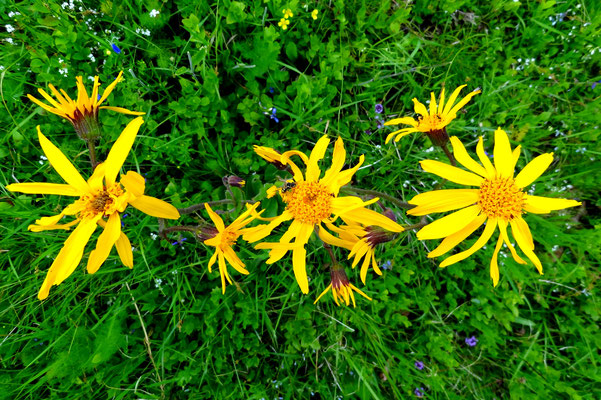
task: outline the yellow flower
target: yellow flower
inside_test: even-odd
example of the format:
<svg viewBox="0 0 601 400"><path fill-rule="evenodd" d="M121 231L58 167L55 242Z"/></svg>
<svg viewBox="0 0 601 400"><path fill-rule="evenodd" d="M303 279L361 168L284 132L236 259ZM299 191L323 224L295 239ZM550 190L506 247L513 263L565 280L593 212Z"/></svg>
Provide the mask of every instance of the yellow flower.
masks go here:
<svg viewBox="0 0 601 400"><path fill-rule="evenodd" d="M255 219L260 213L255 213L256 208L261 204L258 202L251 206L247 206L247 210L243 213L226 228L220 216L214 212L206 202L205 207L217 230L212 237L204 241L205 244L217 248L209 261L208 266L209 272L212 272L211 266L218 260L219 269L221 277L222 287L222 293L225 294L226 284L226 280L232 285L232 281L227 271L225 260L240 273L245 274L249 273L245 268L245 264L240 260L232 248L239 236L247 230L242 228Z"/></svg>
<svg viewBox="0 0 601 400"><path fill-rule="evenodd" d="M113 90L117 83L121 81L122 75L122 70L115 80L106 88L100 97L98 91L100 84L98 80L98 76L94 76L94 82L91 96L89 96L84 86L83 81L81 76L76 77L78 92L77 100L75 101L70 98L65 91L61 89L60 92L50 83L49 87L56 100L51 97L47 92L40 88L38 91L51 105L46 104L29 94L27 96L33 102L46 110L70 121L73 125L78 135L84 139L95 139L99 133L98 128L98 109L106 109L130 115L144 115L144 112L140 112L130 111L122 107L100 106Z"/></svg>
<svg viewBox="0 0 601 400"><path fill-rule="evenodd" d="M291 249L293 253L292 262L295 277L303 293L308 293L308 280L306 270L306 251L304 247L315 229L323 241L337 246L337 239L325 229L334 227L333 223L339 217L344 217L346 221L380 226L392 232L401 232L403 228L388 218L363 207L378 200L377 198L366 202L355 196L338 196L340 188L349 183L354 174L363 162L364 156L360 156L360 162L352 168L342 171L346 155L342 138L336 140L331 168L327 170L322 178L318 163L324 156L330 141L325 134L316 144L309 157L303 154L302 160L307 167L304 175L296 164L290 160L290 156L299 154L298 150L286 152L281 155L279 162L290 167L293 174L294 184L287 185L285 190L272 187L267 193L277 191L286 204L286 208L282 214L276 217L268 224L256 227L244 234L244 239L252 243L269 235L273 229L286 221L293 221L278 243L260 243L254 247L260 249L271 249L268 264L278 261Z"/></svg>
<svg viewBox="0 0 601 400"><path fill-rule="evenodd" d="M316 10L315 8L311 13L311 17L315 20L317 20L318 12L317 8Z"/></svg>
<svg viewBox="0 0 601 400"><path fill-rule="evenodd" d="M399 124L410 125L411 127L398 130L391 133L387 136L385 143L387 143L396 135L395 141L399 141L403 137L414 132L422 132L427 134L435 145L444 145L449 140L446 131L446 127L456 116L457 111L467 104L471 98L482 91L478 89L473 91L466 96L455 105L453 105L460 92L467 85L460 85L453 93L445 104L445 91L443 87L437 106L434 93L431 91L431 98L429 106L429 112L425 105L421 103L415 98L413 98L415 112L420 115L417 120L411 117L396 118L386 122L386 126Z"/></svg>
<svg viewBox="0 0 601 400"><path fill-rule="evenodd" d="M424 215L437 212L460 210L435 221L422 228L417 234L419 240L445 238L438 247L427 255L431 258L445 254L486 223L483 233L469 249L446 258L439 266L444 267L454 264L468 257L485 245L498 227L500 232L490 265L490 274L494 285L498 285L499 275L497 259L498 253L503 243L508 247L515 261L521 264L527 264L517 254L509 238L507 229L510 225L513 237L521 250L534 264L542 275L542 264L534 252L534 241L529 228L522 215L526 213L544 214L556 210L581 205L578 201L535 196L527 194L524 189L533 182L546 170L553 160L553 152L540 155L527 164L514 179L514 169L521 151L520 145L512 151L507 134L499 128L495 131L494 166L485 153L481 137L477 145L477 153L481 164L470 157L458 137L452 137L451 142L456 161L471 172L436 161L426 160L420 162L423 169L450 181L463 185L478 187L473 189L459 189L437 190L416 195L409 203L417 206L406 213L413 215Z"/></svg>
<svg viewBox="0 0 601 400"><path fill-rule="evenodd" d="M278 26L280 26L283 30L287 30L290 23L289 19L283 18L278 22Z"/></svg>
<svg viewBox="0 0 601 400"><path fill-rule="evenodd" d="M292 13L291 9L285 9L282 11L285 19L287 19L293 17L293 13Z"/></svg>
<svg viewBox="0 0 601 400"><path fill-rule="evenodd" d="M331 283L317 298L314 303L315 305L328 291L332 290L332 295L336 304L340 306L339 300L342 300L348 306L352 300L353 307L356 307L355 298L353 292L354 291L371 301L372 299L359 289L350 283L349 284L348 278L344 270L341 266L337 265L331 269Z"/></svg>
<svg viewBox="0 0 601 400"><path fill-rule="evenodd" d="M90 178L86 181L62 152L45 137L37 126L40 144L49 162L67 184L43 183L26 183L10 184L6 188L11 191L32 194L50 194L77 197L78 199L57 215L39 219L27 229L36 232L46 230L63 229L67 230L76 225L75 229L70 235L49 269L43 284L37 296L41 300L46 298L52 285L58 285L71 275L81 260L85 246L98 225L104 228L97 241L96 249L91 252L87 264L88 273L95 273L106 259L114 245L124 265L133 269L133 256L130 243L126 235L121 232L120 214L129 204L150 216L173 219L180 218L177 209L164 201L144 195L145 179L133 170L121 176L121 182L115 180L131 148L143 119L139 116L129 123L111 149L105 162L98 165ZM57 223L66 215L76 217L74 221L61 225Z"/></svg>

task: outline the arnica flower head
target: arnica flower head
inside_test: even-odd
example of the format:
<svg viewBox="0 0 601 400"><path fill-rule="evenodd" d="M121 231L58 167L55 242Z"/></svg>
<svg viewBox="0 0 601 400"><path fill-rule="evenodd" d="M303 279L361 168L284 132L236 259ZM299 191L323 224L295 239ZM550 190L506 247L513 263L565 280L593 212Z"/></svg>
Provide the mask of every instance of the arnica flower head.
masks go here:
<svg viewBox="0 0 601 400"><path fill-rule="evenodd" d="M474 336L468 338L466 338L465 341L466 344L471 347L475 347L477 345L478 341L478 339Z"/></svg>
<svg viewBox="0 0 601 400"><path fill-rule="evenodd" d="M56 100L40 87L39 92L50 105L46 104L29 94L27 95L30 100L47 111L57 115L70 121L73 125L79 137L85 140L94 140L100 135L100 131L98 119L98 113L99 109L106 109L130 115L144 115L144 112L131 111L121 107L101 106L101 105L113 90L118 82L122 80L122 70L115 80L99 95L98 91L100 84L97 76L95 76L91 96L89 96L84 86L81 75L76 78L78 91L77 100L75 101L70 98L65 91L61 89L60 92L50 83L49 86L51 93L55 96Z"/></svg>
<svg viewBox="0 0 601 400"><path fill-rule="evenodd" d="M244 235L244 239L251 243L266 238L277 226L286 221L293 221L277 243L260 243L254 247L260 249L271 249L268 264L274 263L282 258L288 251L292 249L292 264L295 277L303 293L308 293L308 281L306 269L306 251L304 247L315 229L323 241L336 246L339 240L325 229L332 229L334 223L338 217L344 217L348 222L380 226L392 231L399 231L404 229L386 217L365 208L366 205L376 202L378 198L365 202L357 196L338 196L340 188L350 182L353 176L363 162L365 156L361 155L359 163L352 168L343 171L346 155L342 138L338 138L335 144L331 166L320 179L321 171L318 163L324 157L330 141L325 134L315 145L309 157L296 150L283 153L278 160L281 164L289 166L293 174L293 181L281 188L273 186L267 191L269 197L278 193L286 205L285 210L268 224L262 225ZM306 166L305 174L290 158L295 155L299 156ZM276 153L274 149L259 148L264 155Z"/></svg>
<svg viewBox="0 0 601 400"><path fill-rule="evenodd" d="M67 184L43 183L25 183L11 184L6 187L9 191L31 194L48 194L77 197L77 199L57 215L39 219L27 229L36 232L59 229L69 230L72 226L76 226L52 264L38 294L38 298L42 300L46 298L52 285L58 285L71 275L80 262L83 255L84 248L98 225L104 228L97 241L96 249L90 253L87 265L87 272L94 274L107 258L113 246L115 246L123 264L133 269L133 256L130 241L122 231L120 214L130 205L147 214L159 218L178 219L179 214L176 208L161 200L144 195L145 179L136 172L130 171L121 176L120 183L116 178L131 148L143 120L140 116L129 123L111 149L105 162L98 165L90 178L86 181L62 152L45 137L37 126L40 144L49 162ZM66 224L57 224L65 216L75 216L75 220Z"/></svg>
<svg viewBox="0 0 601 400"><path fill-rule="evenodd" d="M342 247L350 250L348 259L354 257L352 265L353 268L363 259L360 271L360 275L361 281L365 284L368 269L371 263L373 269L378 275L382 274L375 257L375 247L379 244L387 242L396 237L396 233L400 232L405 229L391 220L388 224L390 228L395 230L390 231L377 226L364 226L360 224L352 223L338 227L333 226L329 228L338 234L340 238L327 238L332 242L336 242L337 247ZM378 213L371 210L364 211L371 214L372 219L383 217ZM346 218L342 217L343 221Z"/></svg>
<svg viewBox="0 0 601 400"><path fill-rule="evenodd" d="M441 92L438 105L433 92L431 92L431 98L428 111L425 105L420 102L415 98L413 99L415 112L420 115L417 120L411 117L396 118L386 122L385 126L402 124L411 126L390 133L387 137L385 143L387 143L394 137L397 142L403 137L414 132L425 132L432 141L434 145L443 146L448 142L448 136L446 132L446 127L452 120L456 118L456 113L469 102L471 98L482 91L478 89L473 91L466 96L455 105L453 105L460 92L466 85L461 85L452 93L449 99L445 103L445 92L444 87Z"/></svg>
<svg viewBox="0 0 601 400"><path fill-rule="evenodd" d="M485 224L484 232L469 249L446 258L439 266L444 268L467 258L485 245L498 227L499 235L490 265L490 273L494 286L498 285L499 275L497 256L504 242L508 247L515 261L521 264L527 264L516 252L508 235L509 225L514 239L521 250L534 264L542 275L542 264L534 252L534 241L528 225L522 215L526 213L545 214L552 211L580 205L578 201L529 195L524 189L541 175L553 161L553 153L542 154L532 160L514 178L514 169L521 151L520 145L512 151L507 134L499 128L495 131L494 166L485 154L482 137L478 141L476 152L481 164L469 156L464 146L457 137L451 137L451 143L456 161L470 171L432 160L425 160L420 162L423 169L457 184L477 187L461 189L437 190L420 194L411 199L408 203L418 206L406 212L411 215L424 215L436 212L458 210L423 227L416 235L420 240L445 238L437 248L427 255L431 258L445 254Z"/></svg>
<svg viewBox="0 0 601 400"><path fill-rule="evenodd" d="M289 20L285 18L281 18L279 22L278 21L278 26L280 26L283 30L287 30L290 23L290 21Z"/></svg>
<svg viewBox="0 0 601 400"><path fill-rule="evenodd" d="M245 265L237 256L232 247L240 236L246 231L244 227L255 219L260 213L255 213L256 208L261 204L258 202L251 206L247 204L247 210L226 227L220 216L212 210L209 204L205 203L205 207L211 219L215 225L214 235L203 242L209 246L215 247L215 252L209 261L208 266L209 272L212 272L212 266L217 260L218 262L222 285L222 293L225 294L226 284L226 280L232 285L232 281L227 271L225 260L238 272L244 274L250 274L245 268Z"/></svg>
<svg viewBox="0 0 601 400"><path fill-rule="evenodd" d="M343 267L339 265L335 265L331 270L331 283L317 298L314 303L315 304L331 289L333 298L336 304L340 307L340 301L344 302L347 307L352 300L353 307L356 307L356 303L353 291L357 293L371 301L372 299L359 289L350 283Z"/></svg>

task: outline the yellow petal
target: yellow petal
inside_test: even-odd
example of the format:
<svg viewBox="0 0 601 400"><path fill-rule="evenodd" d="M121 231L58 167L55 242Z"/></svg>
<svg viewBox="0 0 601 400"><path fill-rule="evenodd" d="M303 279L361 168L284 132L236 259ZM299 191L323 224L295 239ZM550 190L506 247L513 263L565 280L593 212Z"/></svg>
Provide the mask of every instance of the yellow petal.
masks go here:
<svg viewBox="0 0 601 400"><path fill-rule="evenodd" d="M496 228L497 224L497 219L495 218L493 219L488 219L486 226L482 234L478 240L467 250L449 257L443 261L440 265L441 268L451 265L460 261L470 256L485 245L488 241L494 232Z"/></svg>
<svg viewBox="0 0 601 400"><path fill-rule="evenodd" d="M403 128L405 129L398 130L391 133L387 135L385 142L385 144L389 143L389 142L396 134L395 142L398 142L401 138L410 134L411 133L416 132L419 130L415 128Z"/></svg>
<svg viewBox="0 0 601 400"><path fill-rule="evenodd" d="M499 128L495 131L495 143L493 152L494 156L495 169L500 177L507 178L513 178L513 157L510 143L506 132Z"/></svg>
<svg viewBox="0 0 601 400"><path fill-rule="evenodd" d="M235 270L242 274L248 275L249 273L245 268L245 264L240 260L234 251L231 247L226 247L224 250L224 255L226 259Z"/></svg>
<svg viewBox="0 0 601 400"><path fill-rule="evenodd" d="M430 114L431 115L436 115L438 110L435 96L434 92L431 92L431 97L429 106Z"/></svg>
<svg viewBox="0 0 601 400"><path fill-rule="evenodd" d="M298 247L293 250L293 269L295 277L302 293L307 294L309 290L306 269L306 251L304 247ZM294 243L298 245L303 245L307 243L309 238L312 233L312 226L303 223Z"/></svg>
<svg viewBox="0 0 601 400"><path fill-rule="evenodd" d="M87 182L90 188L93 190L101 191L104 187L105 164L101 163L96 166L92 175Z"/></svg>
<svg viewBox="0 0 601 400"><path fill-rule="evenodd" d="M289 251L299 246L296 242L291 244L289 242L298 235L301 229L304 224L303 224L297 220L294 220L288 229L280 239L278 243L260 243L255 246L256 249L271 249L269 254L269 258L265 263L270 264L277 262Z"/></svg>
<svg viewBox="0 0 601 400"><path fill-rule="evenodd" d="M480 206L474 205L455 212L435 221L424 227L417 233L418 240L436 239L446 237L460 231L476 218L481 211Z"/></svg>
<svg viewBox="0 0 601 400"><path fill-rule="evenodd" d="M245 232L243 236L243 240L252 243L262 239L269 235L273 229L274 229L278 226L283 222L292 219L292 215L288 211L284 211L282 214L268 224L260 226L255 230Z"/></svg>
<svg viewBox="0 0 601 400"><path fill-rule="evenodd" d="M515 223L516 219L510 221L512 229L512 233L518 245L524 254L533 262L537 269L542 276L543 271L541 262L533 251L533 242L532 237L525 236L526 233ZM530 233L528 229L528 236Z"/></svg>
<svg viewBox="0 0 601 400"><path fill-rule="evenodd" d="M385 126L396 125L401 124L410 125L413 127L417 127L418 125L418 121L411 117L403 117L401 118L396 118L388 121L384 123Z"/></svg>
<svg viewBox="0 0 601 400"><path fill-rule="evenodd" d="M41 133L39 124L37 127L38 136L40 144L49 162L57 172L68 184L81 193L86 193L89 191L89 187L87 183L64 154Z"/></svg>
<svg viewBox="0 0 601 400"><path fill-rule="evenodd" d="M478 189L450 189L448 190L439 190L433 192L446 192L444 193L437 193L438 196L427 196L433 200L425 201L421 198L416 203L415 198L409 201L410 204L423 204L407 211L407 214L419 216L437 212L443 212L455 210L475 204L479 200ZM416 196L417 197L423 195L423 194Z"/></svg>
<svg viewBox="0 0 601 400"><path fill-rule="evenodd" d="M469 170L475 173L484 177L488 176L486 169L481 165L474 160L467 152L464 146L460 140L455 136L450 138L454 156L456 160L462 165Z"/></svg>
<svg viewBox="0 0 601 400"><path fill-rule="evenodd" d="M106 109L124 114L131 115L136 115L138 116L145 115L145 112L141 112L131 111L127 109L120 107L104 106L102 106L98 108L105 109Z"/></svg>
<svg viewBox="0 0 601 400"><path fill-rule="evenodd" d="M424 117L429 116L428 111L424 104L423 104L416 99L418 98L413 98L412 100L414 104L414 112Z"/></svg>
<svg viewBox="0 0 601 400"><path fill-rule="evenodd" d="M463 88L468 86L464 84L456 88L452 93L448 100L442 113L444 115L448 114L452 107L460 92Z"/></svg>
<svg viewBox="0 0 601 400"><path fill-rule="evenodd" d="M218 214L214 212L208 203L205 203L205 208L208 213L209 216L218 230L219 232L223 232L225 230L225 226L222 219Z"/></svg>
<svg viewBox="0 0 601 400"><path fill-rule="evenodd" d="M441 162L432 160L424 160L419 162L423 170L427 172L433 173L445 179L459 184L471 186L480 186L484 178L475 174Z"/></svg>
<svg viewBox="0 0 601 400"><path fill-rule="evenodd" d="M522 237L526 239L526 243L529 249L534 250L534 245L533 238L529 229L529 227L526 222L523 218L517 218L513 220L512 229L513 230L514 228L519 230Z"/></svg>
<svg viewBox="0 0 601 400"><path fill-rule="evenodd" d="M332 284L329 284L326 289L318 296L314 303L315 304L329 291L332 289Z"/></svg>
<svg viewBox="0 0 601 400"><path fill-rule="evenodd" d="M116 248L119 256L124 266L125 266L131 269L134 265L133 260L132 246L127 236L122 232L121 232L119 237L115 243Z"/></svg>
<svg viewBox="0 0 601 400"><path fill-rule="evenodd" d="M482 92L479 90L474 90L467 95L459 102L448 111L448 115L453 116L470 101L472 97Z"/></svg>
<svg viewBox="0 0 601 400"><path fill-rule="evenodd" d="M109 153L105 162L106 169L105 176L106 183L109 185L114 184L119 171L131 149L141 125L144 121L141 116L130 121L117 140L113 145Z"/></svg>
<svg viewBox="0 0 601 400"><path fill-rule="evenodd" d="M523 188L529 185L537 179L549 166L553 161L553 153L546 153L538 156L528 163L515 178L515 185L519 188Z"/></svg>
<svg viewBox="0 0 601 400"><path fill-rule="evenodd" d="M141 211L147 214L158 218L175 219L180 218L180 214L176 208L170 204L164 201L150 196L142 195L129 202L132 206Z"/></svg>
<svg viewBox="0 0 601 400"><path fill-rule="evenodd" d="M552 198L537 196L527 195L525 199L526 204L540 210L544 210L544 213L548 213L555 210L558 210L581 205L581 202L573 200L557 198Z"/></svg>
<svg viewBox="0 0 601 400"><path fill-rule="evenodd" d="M352 211L352 212L344 216L347 218L359 224L368 225L372 225L381 227L391 232L400 232L405 231L403 227L389 218L375 211L362 207Z"/></svg>
<svg viewBox="0 0 601 400"><path fill-rule="evenodd" d="M443 112L445 103L445 90L444 85L441 91L437 113L440 114Z"/></svg>
<svg viewBox="0 0 601 400"><path fill-rule="evenodd" d="M496 171L490 160L484 151L483 140L481 136L478 141L477 147L476 151L479 158L487 173L487 179L496 179Z"/></svg>
<svg viewBox="0 0 601 400"><path fill-rule="evenodd" d="M339 136L335 143L333 154L332 163L331 167L326 171L321 181L324 185L329 186L331 182L340 172L345 163L346 153L342 139Z"/></svg>
<svg viewBox="0 0 601 400"><path fill-rule="evenodd" d="M487 219L486 215L482 214L477 217L465 227L459 231L447 237L441 242L437 248L436 248L428 254L428 258L432 258L437 257L446 253L452 249L458 244L464 240L469 236L483 224Z"/></svg>
<svg viewBox="0 0 601 400"><path fill-rule="evenodd" d="M104 262L110 253L111 250L117 240L118 240L121 233L121 221L119 213L115 212L109 216L109 218L103 231L98 238L96 248L90 253L87 265L87 269L88 273L93 274L97 271Z"/></svg>
<svg viewBox="0 0 601 400"><path fill-rule="evenodd" d="M498 254L500 250L503 243L503 240L501 236L499 236L497 243L492 256L490 267L490 275L493 281L493 286L496 287L498 283L499 279L498 256Z"/></svg>
<svg viewBox="0 0 601 400"><path fill-rule="evenodd" d="M344 248L348 249L352 248L351 244L334 236L330 233L320 224L319 226L318 233L319 238L325 243L335 246Z"/></svg>
<svg viewBox="0 0 601 400"><path fill-rule="evenodd" d="M79 263L83 255L83 251L85 246L96 227L96 220L100 217L93 219L88 219L82 220L75 230L70 235L49 269L38 295L38 299L42 300L48 297L49 291L52 285L58 285L72 273Z"/></svg>
<svg viewBox="0 0 601 400"><path fill-rule="evenodd" d="M128 171L126 174L121 176L120 183L125 187L126 191L132 194L136 197L139 197L143 195L145 190L145 178L139 174L133 171Z"/></svg>
<svg viewBox="0 0 601 400"><path fill-rule="evenodd" d="M76 79L76 83L78 90L77 104L81 107L87 110L91 110L92 108L90 101L90 99L87 94L87 92L83 83L83 81L82 76L77 76Z"/></svg>
<svg viewBox="0 0 601 400"><path fill-rule="evenodd" d="M122 77L123 71L120 71L117 77L104 91L101 97L96 104L98 107L105 100L112 91L118 82L119 83L122 79Z"/></svg>
<svg viewBox="0 0 601 400"><path fill-rule="evenodd" d="M6 189L10 191L31 194L50 194L54 195L77 196L81 196L83 193L76 188L69 185L64 184L44 183L20 183L18 184L11 184L6 186Z"/></svg>
<svg viewBox="0 0 601 400"><path fill-rule="evenodd" d="M338 174L335 178L335 182L329 185L334 195L338 195L339 189L343 186L349 183L356 172L363 163L365 158L364 159L364 155L360 155L359 162L353 167L343 171Z"/></svg>
<svg viewBox="0 0 601 400"><path fill-rule="evenodd" d="M307 181L316 181L319 179L320 171L318 163L324 157L329 141L327 135L323 135L318 141L315 145L310 155L305 175Z"/></svg>
<svg viewBox="0 0 601 400"><path fill-rule="evenodd" d="M514 260L520 264L526 264L526 263L517 253L508 236L507 231L508 222L502 219L499 219L498 225L499 223L500 236L503 240L510 251Z"/></svg>

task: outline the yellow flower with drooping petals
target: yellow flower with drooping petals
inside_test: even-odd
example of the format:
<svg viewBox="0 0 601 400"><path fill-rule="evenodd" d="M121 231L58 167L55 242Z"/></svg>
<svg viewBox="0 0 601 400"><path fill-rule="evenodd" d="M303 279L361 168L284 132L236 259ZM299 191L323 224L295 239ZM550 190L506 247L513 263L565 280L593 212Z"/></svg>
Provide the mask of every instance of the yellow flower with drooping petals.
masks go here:
<svg viewBox="0 0 601 400"><path fill-rule="evenodd" d="M503 243L508 247L515 261L521 264L527 264L517 254L508 235L508 226L518 246L542 275L542 264L534 252L534 241L528 225L522 215L526 213L545 214L552 211L580 205L579 201L529 195L524 189L535 181L549 166L553 160L553 153L542 154L532 160L514 178L514 169L521 151L520 145L512 151L507 134L499 128L495 131L494 166L485 153L482 138L478 142L476 151L481 163L476 162L467 152L460 140L456 136L451 139L455 160L469 171L433 160L425 160L420 162L423 169L450 181L463 185L478 187L471 189L459 189L437 190L420 194L408 202L418 206L406 212L411 215L425 215L435 212L456 211L423 227L417 234L419 240L444 238L437 248L428 254L430 258L440 256L448 252L474 232L482 225L486 223L483 233L469 249L446 258L439 267L446 267L467 258L485 245L498 227L500 232L490 265L490 273L494 286L498 285L499 273L497 257Z"/></svg>
<svg viewBox="0 0 601 400"><path fill-rule="evenodd" d="M52 264L38 294L38 298L42 300L46 298L52 285L58 285L71 275L81 260L85 246L98 225L104 228L97 241L96 249L91 252L87 264L87 271L92 274L96 272L108 256L113 246L115 246L123 264L133 269L133 256L129 239L121 230L120 214L129 204L149 215L161 218L175 219L179 218L179 213L175 207L161 200L144 195L145 179L136 172L130 171L121 176L120 183L116 178L132 146L143 120L139 116L129 123L111 149L105 162L98 165L87 182L62 152L45 137L37 126L39 142L49 162L67 184L43 183L19 183L6 186L9 191L31 194L51 194L75 197L79 198L67 207L58 215L41 218L27 228L35 232L47 230L63 229L67 230L76 225ZM65 216L75 216L75 220L66 224L57 224Z"/></svg>
<svg viewBox="0 0 601 400"><path fill-rule="evenodd" d="M29 94L27 96L30 100L47 111L59 116L70 121L73 125L78 135L84 139L94 139L99 135L98 124L98 113L99 109L106 109L130 115L144 115L144 112L131 111L121 107L101 106L101 105L113 90L117 83L121 81L123 72L121 71L115 80L106 88L101 96L99 96L99 78L95 75L91 96L89 96L86 90L81 76L76 77L78 91L77 100L75 101L70 98L65 91L61 89L60 92L50 83L49 87L56 100L50 96L47 92L40 88L38 91L50 105L46 104Z"/></svg>
<svg viewBox="0 0 601 400"><path fill-rule="evenodd" d="M438 105L435 98L434 92L431 92L431 98L428 111L425 105L418 101L417 98L413 98L415 112L420 115L417 120L411 117L396 118L386 122L385 126L402 124L411 126L390 133L387 137L385 143L387 143L394 137L397 142L403 137L414 132L422 132L428 135L435 145L444 145L449 140L446 131L446 127L450 122L456 118L456 113L469 102L472 97L482 92L478 89L472 91L455 105L453 105L458 96L460 91L467 85L461 85L452 93L449 99L445 103L445 92L444 87L441 92Z"/></svg>
<svg viewBox="0 0 601 400"><path fill-rule="evenodd" d="M315 229L320 238L327 243L337 245L338 239L326 230L335 228L333 224L338 217L344 217L345 221L380 226L392 232L399 232L403 230L401 226L383 215L367 209L366 205L376 202L377 198L366 202L355 196L338 196L340 188L350 182L353 176L363 162L365 156L361 155L359 163L352 168L343 171L346 155L342 138L336 140L331 167L327 170L322 178L318 163L325 155L329 142L328 137L324 135L316 144L309 157L303 154L300 158L307 166L304 176L300 169L289 157L302 154L297 151L291 151L281 154L278 162L289 167L293 174L293 181L283 189L273 186L267 192L272 194L279 193L286 206L284 212L267 224L252 228L243 236L245 240L252 243L264 238L283 222L292 220L292 223L277 243L259 243L254 247L258 249L270 249L268 264L274 263L279 260L290 250L292 251L292 263L295 277L303 293L308 293L308 281L306 269L306 251L304 247Z"/></svg>
<svg viewBox="0 0 601 400"><path fill-rule="evenodd" d="M352 300L353 307L356 307L355 297L353 291L354 291L371 301L372 299L355 286L350 283L344 270L341 266L337 265L331 269L331 283L317 298L314 303L315 304L331 289L333 298L336 304L340 307L340 301L342 301L348 306Z"/></svg>
<svg viewBox="0 0 601 400"><path fill-rule="evenodd" d="M251 206L247 206L247 210L232 222L229 226L225 226L221 217L212 210L209 204L205 203L205 207L211 219L215 225L216 231L213 236L204 241L205 244L216 248L216 250L209 261L208 266L209 272L212 272L212 266L217 259L221 277L222 289L222 293L225 294L226 284L226 280L232 285L232 281L227 271L226 260L234 269L240 273L245 274L249 273L244 264L235 253L232 247L236 242L239 237L247 231L244 227L258 217L263 212L257 213L255 212L260 203L258 202Z"/></svg>

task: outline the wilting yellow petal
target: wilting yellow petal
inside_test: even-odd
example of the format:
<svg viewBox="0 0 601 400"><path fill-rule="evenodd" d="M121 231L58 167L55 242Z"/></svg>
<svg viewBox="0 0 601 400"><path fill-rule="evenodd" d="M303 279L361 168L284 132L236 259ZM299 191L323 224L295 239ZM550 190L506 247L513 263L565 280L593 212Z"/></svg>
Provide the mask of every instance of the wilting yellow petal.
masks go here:
<svg viewBox="0 0 601 400"><path fill-rule="evenodd" d="M432 160L424 160L419 162L423 170L427 172L433 173L443 178L459 184L471 186L480 186L484 178L475 174L441 162Z"/></svg>
<svg viewBox="0 0 601 400"><path fill-rule="evenodd" d="M131 115L136 115L138 116L145 115L145 112L141 112L131 111L127 109L120 107L105 106L101 106L100 109L105 109L110 110L124 114Z"/></svg>
<svg viewBox="0 0 601 400"><path fill-rule="evenodd" d="M436 239L446 237L455 233L461 230L475 219L481 211L480 206L474 205L455 212L433 222L427 225L417 232L417 236L419 240Z"/></svg>
<svg viewBox="0 0 601 400"><path fill-rule="evenodd" d="M427 255L428 258L432 258L437 257L446 253L452 249L458 244L464 240L469 236L483 224L486 220L488 216L481 214L461 230L447 237L432 251Z"/></svg>
<svg viewBox="0 0 601 400"><path fill-rule="evenodd" d="M515 185L520 189L525 187L529 185L537 179L549 166L553 161L553 153L546 153L536 157L525 166L515 178Z"/></svg>
<svg viewBox="0 0 601 400"><path fill-rule="evenodd" d="M314 302L315 305L326 293L332 289L332 284L331 284L326 287L326 288L317 298Z"/></svg>
<svg viewBox="0 0 601 400"><path fill-rule="evenodd" d="M132 206L141 211L147 214L158 218L175 219L180 218L180 214L176 208L170 204L164 201L150 196L142 195L129 202Z"/></svg>
<svg viewBox="0 0 601 400"><path fill-rule="evenodd" d="M97 101L96 105L99 106L108 96L112 91L118 82L119 83L122 79L122 77L123 71L120 71L116 79L108 86L105 89L100 99ZM95 100L95 99L96 98L92 99Z"/></svg>
<svg viewBox="0 0 601 400"><path fill-rule="evenodd" d="M113 145L109 153L105 162L106 169L105 172L105 180L108 185L114 184L119 171L131 149L140 127L144 121L141 116L130 121L117 140Z"/></svg>
<svg viewBox="0 0 601 400"><path fill-rule="evenodd" d="M81 192L76 188L72 186L64 184L44 183L20 183L16 184L11 184L6 186L6 189L10 191L31 194L50 194L55 195L76 196L80 196L84 193Z"/></svg>
<svg viewBox="0 0 601 400"><path fill-rule="evenodd" d="M89 187L87 183L64 154L41 133L39 124L37 127L38 136L40 144L49 162L61 177L71 186L81 193L86 193L89 191Z"/></svg>
<svg viewBox="0 0 601 400"><path fill-rule="evenodd" d="M513 178L513 157L510 143L506 132L499 128L495 132L495 143L493 153L495 168L499 176L505 178Z"/></svg>
<svg viewBox="0 0 601 400"><path fill-rule="evenodd" d="M87 265L87 269L88 273L93 274L97 271L107 258L113 246L118 239L121 233L121 221L119 213L115 212L109 216L109 218L103 231L98 238L96 248L90 253Z"/></svg>
<svg viewBox="0 0 601 400"><path fill-rule="evenodd" d="M488 219L486 226L482 234L478 240L467 250L449 257L444 260L439 266L443 268L458 262L470 256L485 245L488 241L494 232L496 228L497 224L497 219L496 218L492 219Z"/></svg>

